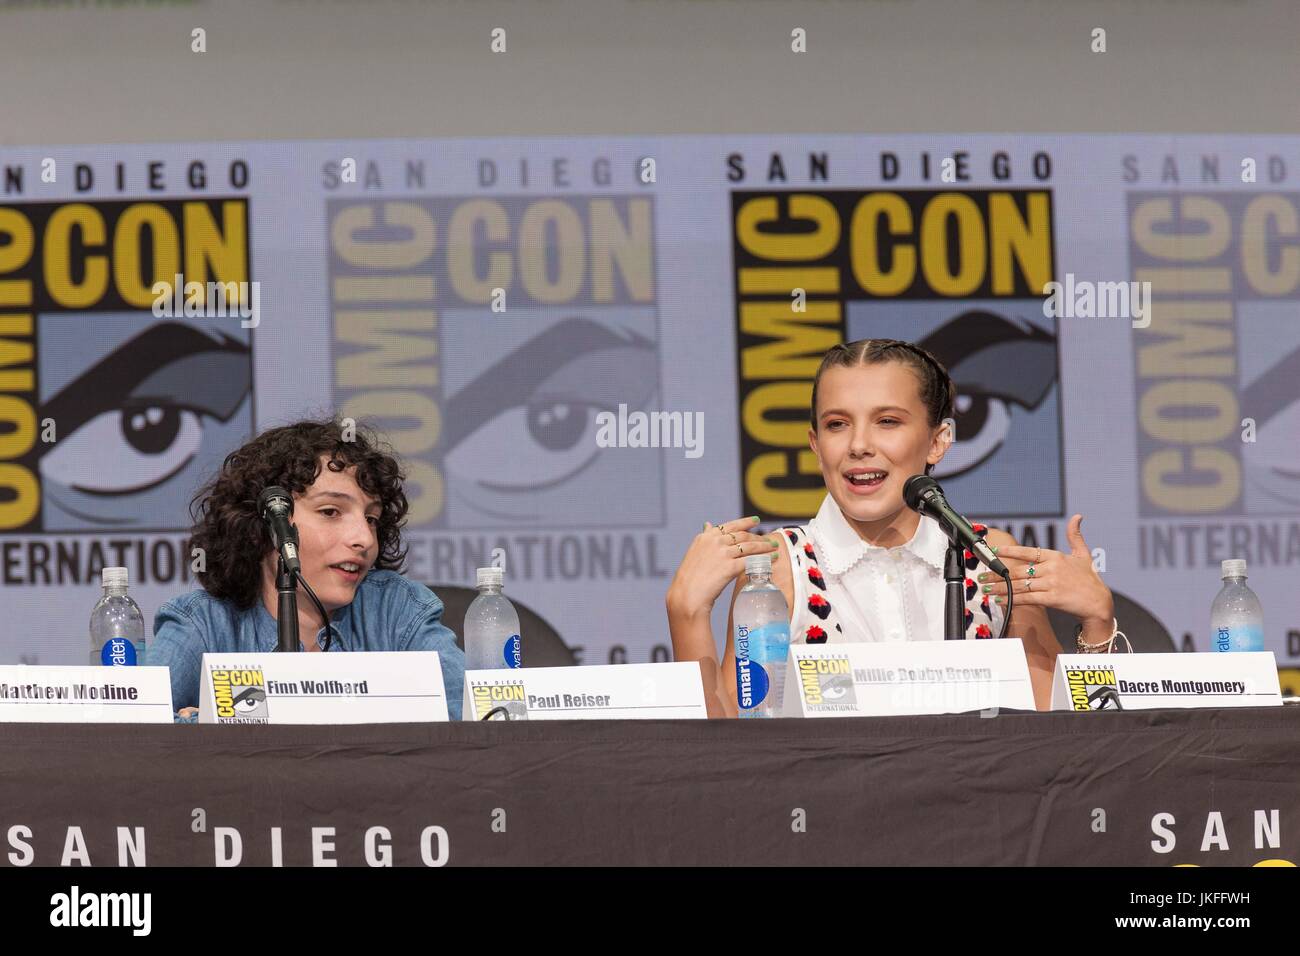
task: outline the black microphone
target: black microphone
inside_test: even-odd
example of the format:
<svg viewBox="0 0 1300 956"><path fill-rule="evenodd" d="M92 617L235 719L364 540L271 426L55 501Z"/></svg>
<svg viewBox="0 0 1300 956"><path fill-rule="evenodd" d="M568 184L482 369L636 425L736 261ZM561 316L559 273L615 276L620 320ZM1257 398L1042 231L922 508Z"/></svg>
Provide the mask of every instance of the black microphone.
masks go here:
<svg viewBox="0 0 1300 956"><path fill-rule="evenodd" d="M278 552L290 574L300 574L300 563L298 553L298 531L288 522L293 512L293 501L289 492L278 486L266 487L259 497L257 503L257 513L268 524Z"/></svg>
<svg viewBox="0 0 1300 956"><path fill-rule="evenodd" d="M914 475L905 482L903 493L905 503L920 514L927 515L937 520L951 538L979 557L981 561L993 571L1004 577L1009 573L1004 563L995 556L990 548L978 535L967 520L949 505L940 486L933 478L925 475Z"/></svg>

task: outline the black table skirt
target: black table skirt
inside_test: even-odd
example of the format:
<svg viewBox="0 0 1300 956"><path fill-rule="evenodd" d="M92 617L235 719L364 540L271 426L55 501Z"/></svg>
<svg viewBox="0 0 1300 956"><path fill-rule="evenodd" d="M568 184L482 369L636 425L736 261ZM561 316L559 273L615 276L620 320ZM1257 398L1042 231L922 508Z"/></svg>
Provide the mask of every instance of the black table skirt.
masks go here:
<svg viewBox="0 0 1300 956"><path fill-rule="evenodd" d="M284 866L364 866L390 857L394 865L1156 865L1249 866L1268 859L1300 862L1300 707L1226 710L1018 714L762 721L513 722L300 727L0 725L0 865L123 864L214 866L219 843L229 859L238 833L239 865L272 865L275 843Z"/></svg>

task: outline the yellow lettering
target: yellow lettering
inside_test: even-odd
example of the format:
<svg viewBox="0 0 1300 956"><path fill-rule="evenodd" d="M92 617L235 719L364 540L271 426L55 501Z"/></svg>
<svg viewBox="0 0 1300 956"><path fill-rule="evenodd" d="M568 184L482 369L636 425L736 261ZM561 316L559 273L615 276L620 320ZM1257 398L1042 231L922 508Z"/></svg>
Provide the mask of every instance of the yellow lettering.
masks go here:
<svg viewBox="0 0 1300 956"><path fill-rule="evenodd" d="M1270 195L1251 200L1245 211L1241 225L1241 250L1243 271L1251 286L1262 295L1277 296L1292 295L1300 285L1300 244L1293 240L1300 232L1296 207L1284 196ZM1271 234L1274 230L1279 237L1290 237L1293 241L1283 244L1278 242L1276 270L1270 269Z"/></svg>
<svg viewBox="0 0 1300 956"><path fill-rule="evenodd" d="M931 288L941 295L957 297L969 294L979 287L984 278L987 261L984 220L978 206L969 196L958 193L945 193L936 197L927 205L922 216L921 238L923 251L922 270ZM951 249L948 239L948 221L951 216L957 221L957 272L950 271Z"/></svg>
<svg viewBox="0 0 1300 956"><path fill-rule="evenodd" d="M1186 452L1180 449L1167 449L1151 454L1143 464L1142 479L1145 493L1152 502L1168 510L1195 513L1220 510L1236 500L1240 492L1240 464L1232 455L1222 449L1201 447ZM1168 481L1172 478L1185 478L1197 474L1208 475L1212 480L1204 482Z"/></svg>
<svg viewBox="0 0 1300 956"><path fill-rule="evenodd" d="M494 288L508 289L512 280L511 258L508 252L492 251L487 256L487 272L481 279L474 271L476 248L487 248L488 243L509 243L509 222L504 209L499 202L491 200L473 200L461 204L453 213L449 223L447 258L448 277L457 295L468 302L485 303L490 300ZM480 222L483 228L485 242L477 243L476 228Z"/></svg>
<svg viewBox="0 0 1300 956"><path fill-rule="evenodd" d="M642 199L630 200L627 208L628 220L626 227L619 216L615 204L609 199L592 200L590 207L592 295L597 302L610 302L614 300L614 268L615 262L632 301L647 302L653 298L651 213L649 201Z"/></svg>
<svg viewBox="0 0 1300 956"><path fill-rule="evenodd" d="M115 224L113 248L113 268L115 284L120 295L127 304L140 308L150 307L156 297L152 290L154 283L160 281L171 283L179 272L179 234L175 222L169 212L159 204L141 203L127 207ZM142 232L147 229L150 234L153 258L145 281L141 281L141 254L144 248ZM186 281L196 281L195 277L187 276Z"/></svg>
<svg viewBox="0 0 1300 956"><path fill-rule="evenodd" d="M855 278L862 288L873 295L885 297L900 295L912 282L916 271L916 252L913 245L898 243L891 246L892 267L887 271L883 268L882 253L876 242L878 218L885 217L889 236L911 236L913 228L913 218L911 209L902 197L893 193L868 193L858 204L854 211L851 223L851 265Z"/></svg>
<svg viewBox="0 0 1300 956"><path fill-rule="evenodd" d="M87 308L101 299L108 286L109 270L105 255L86 255L87 248L104 248L107 238L104 220L96 208L83 203L63 205L53 213L47 223L43 239L43 262L46 289L55 302L68 309ZM74 261L84 264L84 276L78 284L72 278ZM74 251L72 236L74 229L80 234L80 241Z"/></svg>
<svg viewBox="0 0 1300 956"><path fill-rule="evenodd" d="M830 201L821 196L797 194L788 197L789 220L780 220L778 200L770 197L746 201L736 215L736 236L743 248L756 257L773 261L810 261L824 258L836 248L840 239L840 224L837 211ZM759 228L779 221L789 223L812 223L815 229L797 232L764 230Z"/></svg>
<svg viewBox="0 0 1300 956"><path fill-rule="evenodd" d="M1204 197L1187 197L1179 200L1178 224L1174 221L1174 203L1168 198L1156 198L1143 201L1134 209L1132 227L1134 238L1142 249L1153 257L1176 261L1201 261L1214 258L1222 254L1232 239L1229 216L1220 202ZM1171 227L1177 224L1193 227L1184 232L1174 231Z"/></svg>
<svg viewBox="0 0 1300 956"><path fill-rule="evenodd" d="M340 388L358 389L372 386L426 388L436 388L438 383L436 324L436 313L431 310L379 310L375 311L338 311L335 318L335 335L339 342L362 346L364 350L340 356L336 363L336 381Z"/></svg>
<svg viewBox="0 0 1300 956"><path fill-rule="evenodd" d="M535 301L546 304L560 304L574 299L581 290L586 268L586 255L582 224L576 212L566 203L558 201L542 201L531 205L524 214L519 229L520 275L525 290ZM548 276L548 247L556 250L556 278L553 283ZM554 230L554 243L547 243L551 226Z"/></svg>
<svg viewBox="0 0 1300 956"><path fill-rule="evenodd" d="M1052 276L1052 244L1048 196L1041 192L1033 192L1026 196L1027 215L1023 218L1012 194L994 193L989 198L989 209L991 248L992 292L996 295L1013 295L1016 289L1014 263L1018 265L1032 294L1040 295Z"/></svg>

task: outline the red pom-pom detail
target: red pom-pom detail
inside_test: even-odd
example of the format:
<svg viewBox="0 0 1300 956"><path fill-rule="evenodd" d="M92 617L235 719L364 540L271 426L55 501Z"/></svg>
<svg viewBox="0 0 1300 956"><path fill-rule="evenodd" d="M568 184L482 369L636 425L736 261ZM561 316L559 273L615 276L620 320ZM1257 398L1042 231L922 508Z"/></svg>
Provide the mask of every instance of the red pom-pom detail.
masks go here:
<svg viewBox="0 0 1300 956"><path fill-rule="evenodd" d="M808 606L810 611L821 619L826 620L830 612L831 608L830 604L825 598L818 594L812 594L808 601Z"/></svg>

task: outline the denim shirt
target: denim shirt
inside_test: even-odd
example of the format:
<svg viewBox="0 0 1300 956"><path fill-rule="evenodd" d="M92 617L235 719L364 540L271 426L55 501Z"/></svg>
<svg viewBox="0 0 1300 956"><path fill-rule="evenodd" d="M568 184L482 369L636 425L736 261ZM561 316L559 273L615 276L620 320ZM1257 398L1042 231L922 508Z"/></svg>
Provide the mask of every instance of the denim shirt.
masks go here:
<svg viewBox="0 0 1300 956"><path fill-rule="evenodd" d="M440 657L450 719L459 720L461 716L465 664L463 652L456 646L454 634L440 622L444 605L432 591L389 570L371 570L357 588L352 603L333 612L330 623L334 633L329 651L437 651ZM154 639L146 648L146 664L169 667L174 709L199 706L201 656L206 653L272 652L278 645L278 625L261 601L244 611L199 589L170 600L157 611L154 622ZM324 628L317 635L317 645L324 648Z"/></svg>

